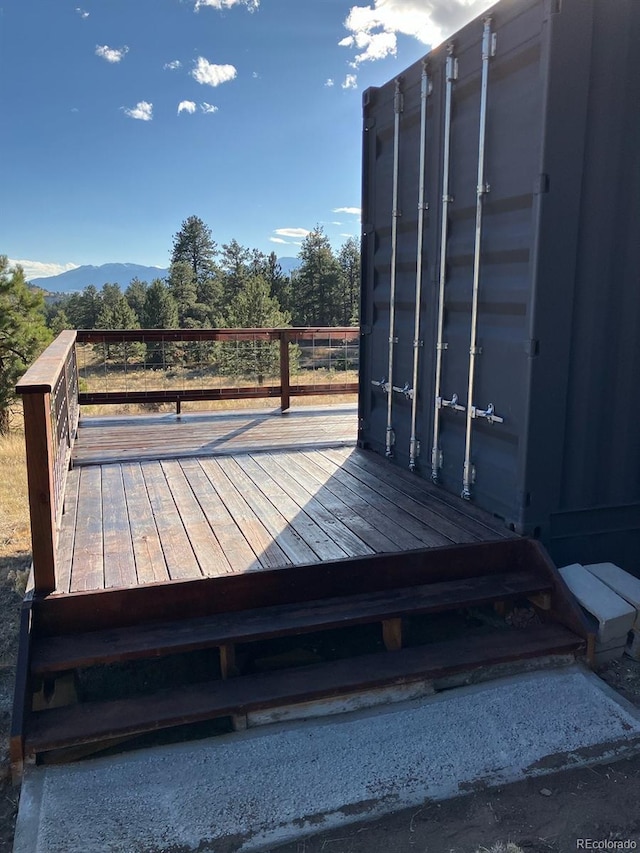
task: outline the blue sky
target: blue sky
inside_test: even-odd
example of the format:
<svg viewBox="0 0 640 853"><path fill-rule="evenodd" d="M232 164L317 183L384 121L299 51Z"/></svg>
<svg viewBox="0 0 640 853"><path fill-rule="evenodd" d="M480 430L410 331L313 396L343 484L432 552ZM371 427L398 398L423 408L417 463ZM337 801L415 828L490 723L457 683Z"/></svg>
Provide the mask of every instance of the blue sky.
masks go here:
<svg viewBox="0 0 640 853"><path fill-rule="evenodd" d="M0 0L0 105L4 123L0 137L0 252L24 264L28 276L54 274L74 265L125 261L167 267L172 238L187 215L199 215L210 227L219 245L234 238L245 245L287 256L297 255L303 235L320 222L336 248L350 235L359 236L361 97L366 87L382 84L488 5L486 0L372 0L355 6L353 0Z"/></svg>

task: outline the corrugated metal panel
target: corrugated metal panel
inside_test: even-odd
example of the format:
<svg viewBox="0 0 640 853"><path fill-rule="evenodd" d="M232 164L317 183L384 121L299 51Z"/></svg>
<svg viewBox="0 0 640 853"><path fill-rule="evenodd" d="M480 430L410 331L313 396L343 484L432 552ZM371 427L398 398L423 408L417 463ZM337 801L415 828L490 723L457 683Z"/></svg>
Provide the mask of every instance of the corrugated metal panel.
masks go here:
<svg viewBox="0 0 640 853"><path fill-rule="evenodd" d="M633 386L640 367L640 240L640 53L640 4L634 0L513 0L499 4L479 19L385 86L365 92L363 146L363 274L360 442L427 477L437 476L443 488L459 494L465 485L473 500L520 532L540 535L557 553L577 558L617 546L629 564L630 542L640 544L640 397ZM446 229L444 308L440 379L441 403L436 405L439 285L443 225ZM420 240L423 248L418 381L413 389L416 264ZM469 401L474 275L478 292L473 398ZM420 151L424 144L425 204L422 231L419 235ZM450 93L449 201L444 203L448 88ZM421 135L421 74L429 77L425 139ZM484 183L478 193L481 138L484 142ZM486 84L486 128L482 135L483 65ZM491 404L502 423L481 417ZM393 205L394 161L398 162L396 210ZM412 394L416 395L416 431L412 436ZM390 327L392 282L395 278L394 321ZM412 458L412 437L419 441L420 456ZM456 396L462 411L445 404ZM464 485L465 456L472 462ZM393 354L393 376L389 375L389 350Z"/></svg>

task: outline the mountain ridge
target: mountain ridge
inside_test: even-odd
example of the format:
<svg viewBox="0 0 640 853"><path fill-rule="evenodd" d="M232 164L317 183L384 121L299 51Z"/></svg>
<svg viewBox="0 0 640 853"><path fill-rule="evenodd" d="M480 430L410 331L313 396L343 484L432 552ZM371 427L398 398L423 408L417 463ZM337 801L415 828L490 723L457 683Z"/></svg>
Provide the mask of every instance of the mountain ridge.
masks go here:
<svg viewBox="0 0 640 853"><path fill-rule="evenodd" d="M105 283L118 284L124 290L134 278L149 282L157 278L165 279L168 275L169 269L130 263L109 263L101 265L83 265L71 270L66 271L55 276L34 278L30 280L30 284L50 293L71 293L81 291L89 285L93 285L100 289ZM284 274L288 275L300 265L300 259L289 257L277 258Z"/></svg>

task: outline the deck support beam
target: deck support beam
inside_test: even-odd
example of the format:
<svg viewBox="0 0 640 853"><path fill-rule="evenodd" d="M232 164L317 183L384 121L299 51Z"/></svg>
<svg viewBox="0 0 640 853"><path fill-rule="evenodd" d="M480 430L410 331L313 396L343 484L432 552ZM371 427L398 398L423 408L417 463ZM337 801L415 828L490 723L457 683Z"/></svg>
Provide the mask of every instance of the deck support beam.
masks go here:
<svg viewBox="0 0 640 853"><path fill-rule="evenodd" d="M280 373L281 395L281 407L282 413L290 408L290 369L289 346L289 337L283 330L280 337Z"/></svg>
<svg viewBox="0 0 640 853"><path fill-rule="evenodd" d="M402 647L402 618L398 617L382 621L383 642L387 651L399 651Z"/></svg>
<svg viewBox="0 0 640 853"><path fill-rule="evenodd" d="M53 448L53 442L51 418L51 395L46 391L23 394L23 403L26 447L27 451L27 473L32 536L32 547L35 590L37 594L46 594L54 591L56 586L56 523Z"/></svg>

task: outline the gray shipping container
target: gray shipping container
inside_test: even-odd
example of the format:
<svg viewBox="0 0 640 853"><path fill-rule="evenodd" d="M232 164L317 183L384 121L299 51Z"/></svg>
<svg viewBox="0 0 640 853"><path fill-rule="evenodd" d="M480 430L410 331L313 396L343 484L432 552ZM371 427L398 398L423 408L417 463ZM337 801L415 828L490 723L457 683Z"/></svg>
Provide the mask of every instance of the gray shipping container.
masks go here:
<svg viewBox="0 0 640 853"><path fill-rule="evenodd" d="M363 257L360 443L468 498L518 532L542 538L557 562L613 560L638 574L640 562L640 0L504 0L395 79L364 93L362 240Z"/></svg>

